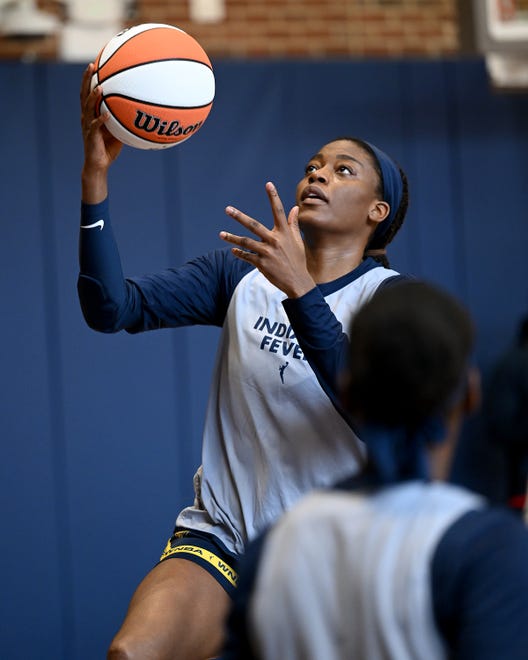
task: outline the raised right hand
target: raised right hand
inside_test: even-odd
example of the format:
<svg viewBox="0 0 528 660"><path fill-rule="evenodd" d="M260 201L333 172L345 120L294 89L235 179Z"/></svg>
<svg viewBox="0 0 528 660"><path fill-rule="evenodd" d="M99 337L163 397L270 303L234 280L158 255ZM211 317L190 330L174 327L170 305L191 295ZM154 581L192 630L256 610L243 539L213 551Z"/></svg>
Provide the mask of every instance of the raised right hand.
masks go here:
<svg viewBox="0 0 528 660"><path fill-rule="evenodd" d="M81 113L81 124L84 147L84 161L82 175L83 201L90 203L96 203L103 200L107 195L107 173L110 166L116 159L121 151L123 144L112 135L104 125L108 117L108 112L97 116L96 111L102 93L99 86L90 91L91 80L95 65L91 62L83 73L80 95Z"/></svg>

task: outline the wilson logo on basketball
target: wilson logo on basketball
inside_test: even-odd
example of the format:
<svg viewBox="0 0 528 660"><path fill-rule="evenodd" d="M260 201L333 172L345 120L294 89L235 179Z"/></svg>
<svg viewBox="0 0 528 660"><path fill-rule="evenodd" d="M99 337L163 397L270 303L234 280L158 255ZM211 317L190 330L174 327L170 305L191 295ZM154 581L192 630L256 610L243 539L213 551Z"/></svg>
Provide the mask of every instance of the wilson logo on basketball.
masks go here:
<svg viewBox="0 0 528 660"><path fill-rule="evenodd" d="M192 137L201 129L211 110L215 92L215 78L209 57L200 44L191 36L177 27L159 23L145 23L126 29L110 39L97 56L90 87L100 86L102 91L98 112L107 115L105 126L116 139L127 145L141 149L167 149Z"/></svg>
<svg viewBox="0 0 528 660"><path fill-rule="evenodd" d="M188 135L194 132L202 125L203 121L183 127L177 119L169 122L158 117L136 110L136 118L133 125L139 130L149 133L155 133L161 136L171 136Z"/></svg>

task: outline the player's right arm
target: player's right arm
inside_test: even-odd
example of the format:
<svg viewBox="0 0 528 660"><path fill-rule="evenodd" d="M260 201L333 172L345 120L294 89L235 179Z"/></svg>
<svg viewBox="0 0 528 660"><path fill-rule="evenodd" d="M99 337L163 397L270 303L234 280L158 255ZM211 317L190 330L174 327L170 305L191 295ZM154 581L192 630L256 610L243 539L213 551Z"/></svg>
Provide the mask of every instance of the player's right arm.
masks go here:
<svg viewBox="0 0 528 660"><path fill-rule="evenodd" d="M119 252L110 223L107 176L109 168L121 152L122 144L111 135L104 125L105 117L96 117L96 109L100 95L97 88L90 92L90 83L94 65L89 65L84 73L81 88L81 121L85 153L82 174L82 198L79 246L79 264L78 293L84 317L89 327L102 332L116 332L123 329L134 332L164 327L175 327L195 324L222 325L232 292L250 265L238 262L227 250L219 250L190 261L182 266L139 278L124 279Z"/></svg>
<svg viewBox="0 0 528 660"><path fill-rule="evenodd" d="M250 267L246 264L237 260L227 249L217 250L190 260L177 268L167 268L158 272L133 278L125 278L122 271L121 262L111 225L108 198L98 204L82 204L79 249L80 272L78 279L78 293L84 317L89 327L102 332L116 332L123 329L132 332L197 324L222 326L232 294L237 284Z"/></svg>
<svg viewBox="0 0 528 660"><path fill-rule="evenodd" d="M105 115L97 116L96 108L99 102L101 91L97 88L90 90L94 64L89 64L83 74L80 92L81 124L84 149L84 159L81 177L82 198L79 249L80 275L78 281L78 291L83 312L89 327L110 333L119 329L134 319L119 319L118 310L124 307L127 296L127 287L123 276L119 254L110 225L108 209L108 169L118 156L123 145L111 135L104 125Z"/></svg>

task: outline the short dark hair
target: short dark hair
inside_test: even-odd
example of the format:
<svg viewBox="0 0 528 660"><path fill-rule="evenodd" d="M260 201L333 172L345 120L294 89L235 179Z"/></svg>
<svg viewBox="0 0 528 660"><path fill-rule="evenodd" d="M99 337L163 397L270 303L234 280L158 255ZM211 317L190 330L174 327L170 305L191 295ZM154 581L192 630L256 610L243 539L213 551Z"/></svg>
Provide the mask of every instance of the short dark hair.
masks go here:
<svg viewBox="0 0 528 660"><path fill-rule="evenodd" d="M361 308L351 323L349 357L346 376L343 380L343 403L350 415L363 423L395 427L417 428L435 414L443 412L465 377L474 341L474 327L468 312L453 296L433 285L422 282L404 282L382 290Z"/></svg>

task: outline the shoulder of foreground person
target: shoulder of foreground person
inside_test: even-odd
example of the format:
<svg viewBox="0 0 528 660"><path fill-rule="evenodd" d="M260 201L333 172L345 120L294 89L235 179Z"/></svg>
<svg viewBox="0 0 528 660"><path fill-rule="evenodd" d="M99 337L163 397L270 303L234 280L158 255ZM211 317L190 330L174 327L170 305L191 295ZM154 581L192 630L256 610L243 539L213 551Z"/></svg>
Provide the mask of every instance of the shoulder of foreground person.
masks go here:
<svg viewBox="0 0 528 660"><path fill-rule="evenodd" d="M447 530L436 549L432 566L432 584L435 615L440 631L446 640L455 659L476 658L480 660L495 660L500 657L516 660L526 658L528 646L528 531L519 518L509 511L497 507L468 512L460 518Z"/></svg>

